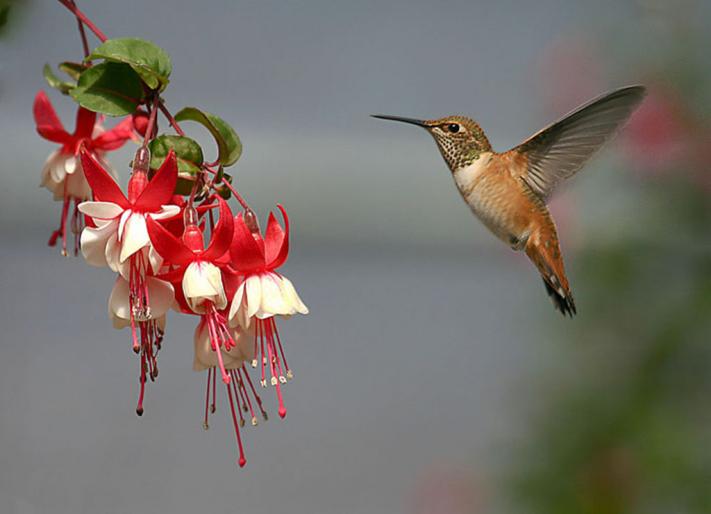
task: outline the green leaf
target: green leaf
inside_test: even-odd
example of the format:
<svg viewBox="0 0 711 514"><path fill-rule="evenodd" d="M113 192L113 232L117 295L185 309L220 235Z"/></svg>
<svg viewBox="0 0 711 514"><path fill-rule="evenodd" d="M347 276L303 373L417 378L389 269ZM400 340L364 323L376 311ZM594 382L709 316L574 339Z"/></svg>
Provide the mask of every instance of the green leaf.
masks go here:
<svg viewBox="0 0 711 514"><path fill-rule="evenodd" d="M197 142L190 138L184 136L170 135L162 135L150 142L149 147L151 154L151 161L150 168L155 169L160 167L171 149L174 150L177 158L179 177L190 179L199 173L203 160L203 153L201 148Z"/></svg>
<svg viewBox="0 0 711 514"><path fill-rule="evenodd" d="M133 113L143 98L144 92L141 79L128 64L106 62L95 65L87 69L81 74L76 88L71 91L71 96L83 107L89 110L113 116L121 116Z"/></svg>
<svg viewBox="0 0 711 514"><path fill-rule="evenodd" d="M68 75L75 80L78 80L82 72L86 70L87 66L83 64L79 63L71 62L63 62L58 65L58 70L62 71Z"/></svg>
<svg viewBox="0 0 711 514"><path fill-rule="evenodd" d="M191 120L199 123L209 130L215 139L218 146L218 161L225 167L233 165L240 158L242 151L242 146L238 136L232 127L220 117L194 107L185 107L174 116L177 121L182 121Z"/></svg>
<svg viewBox="0 0 711 514"><path fill-rule="evenodd" d="M150 89L163 91L167 85L172 69L170 57L164 50L153 43L139 38L118 38L107 40L93 51L87 60L98 59L104 59L108 61L124 63L132 67Z"/></svg>
<svg viewBox="0 0 711 514"><path fill-rule="evenodd" d="M52 70L51 66L46 63L43 69L43 74L45 79L49 86L54 88L58 90L64 94L68 94L76 85L76 84L69 82L63 81L56 76Z"/></svg>

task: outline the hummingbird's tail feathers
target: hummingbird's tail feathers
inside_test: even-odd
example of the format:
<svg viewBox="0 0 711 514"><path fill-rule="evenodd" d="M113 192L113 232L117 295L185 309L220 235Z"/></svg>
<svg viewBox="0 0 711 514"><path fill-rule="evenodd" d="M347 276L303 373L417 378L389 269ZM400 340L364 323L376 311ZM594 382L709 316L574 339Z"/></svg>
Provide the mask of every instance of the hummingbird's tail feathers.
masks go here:
<svg viewBox="0 0 711 514"><path fill-rule="evenodd" d="M557 310L559 310L564 316L568 315L572 318L577 312L574 300L569 291L568 294L560 295L559 290L551 286L544 278L543 281L547 292L551 298Z"/></svg>
<svg viewBox="0 0 711 514"><path fill-rule="evenodd" d="M555 306L562 314L572 317L577 313L575 304L565 272L557 238L554 233L548 235L553 237L540 238L540 233L529 239L526 244L525 253L538 269L540 273L549 295L552 299Z"/></svg>

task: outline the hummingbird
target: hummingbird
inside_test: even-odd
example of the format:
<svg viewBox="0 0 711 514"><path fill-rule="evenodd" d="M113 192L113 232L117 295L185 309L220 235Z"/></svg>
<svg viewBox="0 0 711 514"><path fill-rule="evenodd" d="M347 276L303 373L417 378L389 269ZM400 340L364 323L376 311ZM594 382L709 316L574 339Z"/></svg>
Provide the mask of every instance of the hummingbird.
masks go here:
<svg viewBox="0 0 711 514"><path fill-rule="evenodd" d="M373 117L412 124L423 128L432 135L462 197L476 217L496 236L516 251L523 251L536 267L555 306L564 315L573 316L577 311L565 271L555 224L546 206L547 202L560 183L576 174L596 151L617 132L643 100L646 91L643 86L633 85L614 90L585 103L560 119L534 134L519 145L503 153L495 152L481 127L471 118L455 115L432 120L426 120L385 115L373 115Z"/></svg>

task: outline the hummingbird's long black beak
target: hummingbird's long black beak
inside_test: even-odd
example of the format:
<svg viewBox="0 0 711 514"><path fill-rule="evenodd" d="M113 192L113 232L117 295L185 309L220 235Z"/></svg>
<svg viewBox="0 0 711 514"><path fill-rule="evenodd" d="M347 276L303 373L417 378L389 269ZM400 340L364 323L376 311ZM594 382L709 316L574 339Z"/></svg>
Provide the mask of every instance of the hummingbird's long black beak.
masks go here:
<svg viewBox="0 0 711 514"><path fill-rule="evenodd" d="M426 127L426 121L417 119L404 117L384 115L371 115L372 117L380 119L395 121L411 124L422 127Z"/></svg>

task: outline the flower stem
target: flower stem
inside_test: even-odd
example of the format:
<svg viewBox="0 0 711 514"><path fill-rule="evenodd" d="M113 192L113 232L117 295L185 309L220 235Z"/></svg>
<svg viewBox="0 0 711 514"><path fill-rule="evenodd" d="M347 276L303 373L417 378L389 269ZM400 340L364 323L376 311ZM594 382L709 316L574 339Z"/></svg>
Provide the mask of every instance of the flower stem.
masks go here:
<svg viewBox="0 0 711 514"><path fill-rule="evenodd" d="M232 185L229 181L223 179L222 182L232 193L235 198L245 210L250 210L250 207L244 199ZM208 167L204 167L208 172L216 175L218 172Z"/></svg>
<svg viewBox="0 0 711 514"><path fill-rule="evenodd" d="M84 25L79 17L77 15L77 23L82 43L84 54L85 59L90 55L90 51ZM73 0L71 0L71 4L76 8L76 2Z"/></svg>
<svg viewBox="0 0 711 514"><path fill-rule="evenodd" d="M156 94L153 99L148 122L144 137L144 140L142 146L147 149L148 144L154 135L159 101L159 96Z"/></svg>
<svg viewBox="0 0 711 514"><path fill-rule="evenodd" d="M162 100L159 100L158 106L163 114L177 133L181 136L185 136L184 132L172 115L169 111L164 104Z"/></svg>
<svg viewBox="0 0 711 514"><path fill-rule="evenodd" d="M87 28L89 28L102 43L108 39L106 35L81 11L77 7L73 0L57 0L74 14Z"/></svg>

